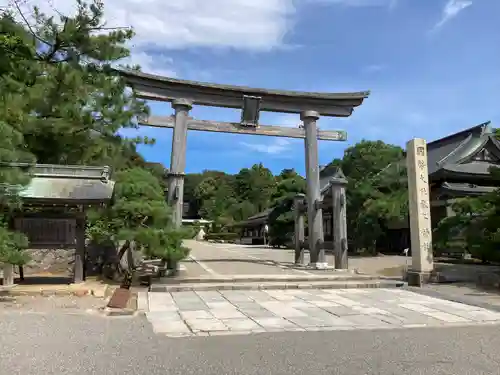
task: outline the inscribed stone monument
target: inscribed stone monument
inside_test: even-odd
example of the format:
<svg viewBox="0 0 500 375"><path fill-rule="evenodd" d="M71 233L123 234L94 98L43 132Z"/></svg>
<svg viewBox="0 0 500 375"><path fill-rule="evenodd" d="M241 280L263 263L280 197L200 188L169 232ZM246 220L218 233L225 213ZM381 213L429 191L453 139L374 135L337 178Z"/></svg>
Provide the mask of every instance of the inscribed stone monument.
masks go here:
<svg viewBox="0 0 500 375"><path fill-rule="evenodd" d="M418 286L429 280L433 267L432 235L430 209L430 192L428 180L427 151L426 143L424 139L415 138L407 143L407 162L409 207L411 239L412 262L412 266L408 273L408 284Z"/></svg>

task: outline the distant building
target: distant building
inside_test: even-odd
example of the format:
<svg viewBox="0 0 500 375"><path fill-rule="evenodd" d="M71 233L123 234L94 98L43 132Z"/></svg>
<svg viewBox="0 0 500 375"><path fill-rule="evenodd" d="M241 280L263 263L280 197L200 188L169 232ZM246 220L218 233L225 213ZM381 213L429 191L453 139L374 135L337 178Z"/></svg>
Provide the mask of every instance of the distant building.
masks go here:
<svg viewBox="0 0 500 375"><path fill-rule="evenodd" d="M262 212L257 214L250 217L246 220L233 225L233 230L237 231L241 235L240 240L242 244L255 245L260 245L265 243L265 228L269 223L269 216L273 209L269 208Z"/></svg>
<svg viewBox="0 0 500 375"><path fill-rule="evenodd" d="M500 142L496 137L491 122L487 122L428 143L427 147L429 179L431 194L431 217L433 229L444 218L454 214L451 206L455 198L470 196L476 196L491 192L500 187L500 181L495 180L489 172L490 167L500 167ZM407 220L390 224L385 237L378 245L382 250L399 252L410 246L409 224ZM242 242L249 243L263 243L263 228L268 222L268 217L272 210L268 210L253 216L238 224L242 234ZM331 209L323 209L323 221L325 248L331 247L333 226ZM320 169L320 186L325 195L323 199L328 199L329 191L328 187L331 180L336 171L333 167L325 167ZM406 161L402 161L400 165L404 165Z"/></svg>
<svg viewBox="0 0 500 375"><path fill-rule="evenodd" d="M435 228L442 219L454 215L452 205L455 199L470 196L479 196L492 191L500 187L500 181L495 179L489 172L491 167L500 167L500 142L496 137L490 121L434 141L427 144L428 166L430 193L431 217L432 228ZM388 249L400 250L410 246L409 221L394 224L389 228L390 234L385 245Z"/></svg>

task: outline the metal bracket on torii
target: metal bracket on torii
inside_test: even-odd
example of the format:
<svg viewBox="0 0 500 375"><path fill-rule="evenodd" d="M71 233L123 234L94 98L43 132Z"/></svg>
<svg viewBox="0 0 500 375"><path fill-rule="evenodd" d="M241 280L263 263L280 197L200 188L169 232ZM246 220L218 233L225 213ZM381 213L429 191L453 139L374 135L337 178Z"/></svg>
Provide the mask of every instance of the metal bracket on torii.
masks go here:
<svg viewBox="0 0 500 375"><path fill-rule="evenodd" d="M326 265L323 244L323 234L322 211L315 202L320 200L318 140L345 141L347 137L346 131L334 130L318 130L317 121L321 116L334 117L349 117L355 107L360 106L369 95L369 91L348 93L327 93L275 90L181 80L129 70L115 71L134 89L134 93L137 97L148 100L171 102L175 112L174 116L160 117L152 116L146 120L139 120L140 125L164 128L173 128L171 164L170 170L172 174L169 179L168 201L173 206L173 222L180 227L182 220L183 196L183 178L179 174L185 171L187 130L224 133L247 134L305 139L305 143L309 237L309 245L311 256L311 263L321 266ZM196 120L189 117L189 110L194 105L242 109L240 123ZM261 111L295 114L299 114L303 126L295 128L285 126L259 125L259 115Z"/></svg>

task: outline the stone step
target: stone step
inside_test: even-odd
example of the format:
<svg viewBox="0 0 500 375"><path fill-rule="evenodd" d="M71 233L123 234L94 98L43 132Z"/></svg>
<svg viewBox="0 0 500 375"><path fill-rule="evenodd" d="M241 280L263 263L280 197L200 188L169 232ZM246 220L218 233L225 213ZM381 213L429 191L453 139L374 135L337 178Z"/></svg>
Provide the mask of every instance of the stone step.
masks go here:
<svg viewBox="0 0 500 375"><path fill-rule="evenodd" d="M331 282L336 281L357 281L378 280L381 278L377 276L359 274L355 274L348 272L343 273L316 275L298 275L294 274L262 275L247 275L209 276L205 277L201 276L193 277L185 276L173 277L165 277L155 281L155 284L171 285L174 286L181 284L193 284L216 283L220 284L229 283L256 283L279 282L301 283L316 282L322 282L327 281Z"/></svg>
<svg viewBox="0 0 500 375"><path fill-rule="evenodd" d="M289 282L277 281L261 282L219 283L215 282L211 283L198 283L162 284L155 283L150 286L150 292L170 292L193 291L239 290L265 290L300 289L345 289L378 288L396 288L405 286L405 283L401 281L378 279L372 279L370 280L354 280L332 281L325 281Z"/></svg>

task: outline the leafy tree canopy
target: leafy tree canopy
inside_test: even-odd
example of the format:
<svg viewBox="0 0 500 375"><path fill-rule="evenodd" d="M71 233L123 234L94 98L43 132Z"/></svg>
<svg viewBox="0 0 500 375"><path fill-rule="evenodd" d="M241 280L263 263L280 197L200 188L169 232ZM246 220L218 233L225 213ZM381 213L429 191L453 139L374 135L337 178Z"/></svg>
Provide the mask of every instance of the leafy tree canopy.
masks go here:
<svg viewBox="0 0 500 375"><path fill-rule="evenodd" d="M375 252L377 241L382 235L389 221L405 219L407 214L407 191L405 167L401 165L404 160L404 153L402 148L398 146L387 144L381 141L374 141L362 140L362 141L346 149L342 159L334 159L330 164L326 166L323 172L329 174L338 167L342 169L348 180L347 193L347 207L348 234L352 245L357 249L368 249Z"/></svg>

